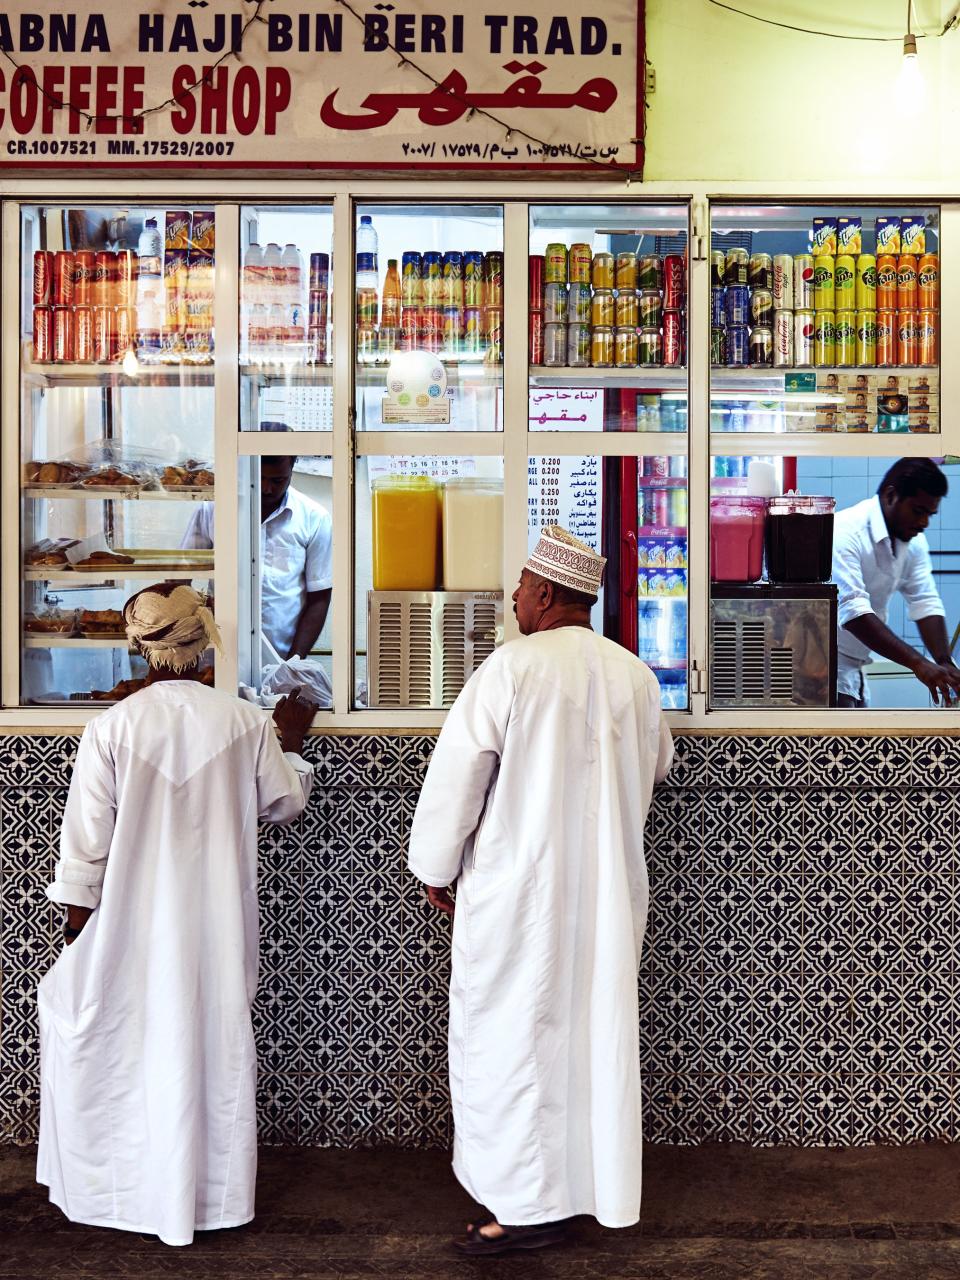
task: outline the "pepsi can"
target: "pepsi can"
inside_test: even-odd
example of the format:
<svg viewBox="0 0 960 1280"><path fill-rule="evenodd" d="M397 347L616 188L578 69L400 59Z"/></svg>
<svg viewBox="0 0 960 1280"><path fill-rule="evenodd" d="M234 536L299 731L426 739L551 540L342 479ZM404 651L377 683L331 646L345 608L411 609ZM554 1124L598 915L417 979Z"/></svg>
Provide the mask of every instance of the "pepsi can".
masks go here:
<svg viewBox="0 0 960 1280"><path fill-rule="evenodd" d="M745 285L729 285L725 291L725 313L726 323L731 326L739 326L748 324L750 313L750 289Z"/></svg>

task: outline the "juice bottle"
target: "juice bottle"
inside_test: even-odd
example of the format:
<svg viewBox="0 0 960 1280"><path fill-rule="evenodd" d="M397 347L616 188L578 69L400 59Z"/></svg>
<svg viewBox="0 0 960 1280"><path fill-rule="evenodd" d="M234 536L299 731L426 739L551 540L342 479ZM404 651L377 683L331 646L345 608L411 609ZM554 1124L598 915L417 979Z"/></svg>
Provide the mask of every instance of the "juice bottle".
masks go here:
<svg viewBox="0 0 960 1280"><path fill-rule="evenodd" d="M400 328L402 290L396 259L388 259L386 276L383 289L381 311L381 325L385 327Z"/></svg>

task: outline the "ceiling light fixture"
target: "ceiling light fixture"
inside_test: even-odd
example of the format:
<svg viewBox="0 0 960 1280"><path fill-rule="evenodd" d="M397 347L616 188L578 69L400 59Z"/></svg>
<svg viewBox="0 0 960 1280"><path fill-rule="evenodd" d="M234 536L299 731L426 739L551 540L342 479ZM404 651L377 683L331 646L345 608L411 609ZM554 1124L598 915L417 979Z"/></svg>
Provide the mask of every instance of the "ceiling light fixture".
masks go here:
<svg viewBox="0 0 960 1280"><path fill-rule="evenodd" d="M918 55L917 42L916 37L911 31L911 18L912 0L908 0L907 7L906 32L903 39L903 59L916 59Z"/></svg>

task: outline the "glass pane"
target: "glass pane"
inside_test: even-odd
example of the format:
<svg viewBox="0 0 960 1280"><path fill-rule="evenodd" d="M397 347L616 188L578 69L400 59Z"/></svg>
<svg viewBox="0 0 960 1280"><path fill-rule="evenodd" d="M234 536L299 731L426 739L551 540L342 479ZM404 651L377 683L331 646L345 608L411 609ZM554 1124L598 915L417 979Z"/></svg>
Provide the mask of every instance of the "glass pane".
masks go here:
<svg viewBox="0 0 960 1280"><path fill-rule="evenodd" d="M629 431L685 431L687 395L686 352L686 270L688 212L686 205L624 204L601 206L567 204L532 206L530 213L529 304L530 388L530 430Z"/></svg>
<svg viewBox="0 0 960 1280"><path fill-rule="evenodd" d="M332 206L280 206L266 205L241 208L241 283L240 300L241 430L332 430L332 379L330 329L332 318Z"/></svg>
<svg viewBox="0 0 960 1280"><path fill-rule="evenodd" d="M361 205L356 210L356 421L358 430L425 428L472 431L502 429L503 220L501 207L477 205Z"/></svg>
<svg viewBox="0 0 960 1280"><path fill-rule="evenodd" d="M716 205L712 211L711 297L712 352L711 429L717 431L909 432L926 434L939 432L939 211L937 207L817 205L762 206Z"/></svg>
<svg viewBox="0 0 960 1280"><path fill-rule="evenodd" d="M715 709L830 706L865 694L871 708L929 708L933 703L927 688L906 665L907 651L882 652L893 644L942 661L955 649L960 615L960 466L922 459L811 457L757 458L714 456L711 464L711 704ZM848 629L868 614L882 625L878 650ZM893 489L886 481L895 466Z"/></svg>
<svg viewBox="0 0 960 1280"><path fill-rule="evenodd" d="M532 550L543 527L559 523L607 558L604 585L592 614L593 628L638 655L653 669L660 684L662 706L685 709L688 705L687 657L688 637L688 525L687 460L684 454L632 458L612 457L535 457L528 460L528 538Z"/></svg>
<svg viewBox="0 0 960 1280"><path fill-rule="evenodd" d="M213 546L185 543L191 518L214 493L213 295L216 243L213 211L206 209L23 206L21 220L21 545L23 556L21 697L29 703L50 704L114 701L134 690L145 673L142 661L126 649L121 611L126 598L154 579L179 579L205 590L213 570Z"/></svg>
<svg viewBox="0 0 960 1280"><path fill-rule="evenodd" d="M429 708L450 706L466 680L503 637L503 462L497 457L366 457L357 458L355 553L356 706Z"/></svg>

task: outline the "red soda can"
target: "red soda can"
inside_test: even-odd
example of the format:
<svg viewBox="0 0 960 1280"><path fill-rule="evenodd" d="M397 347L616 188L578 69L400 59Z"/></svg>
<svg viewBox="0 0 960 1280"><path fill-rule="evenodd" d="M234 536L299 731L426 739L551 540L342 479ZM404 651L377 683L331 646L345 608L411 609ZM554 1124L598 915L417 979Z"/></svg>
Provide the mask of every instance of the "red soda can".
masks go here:
<svg viewBox="0 0 960 1280"><path fill-rule="evenodd" d="M670 458L666 456L651 455L642 459L642 477L656 478L660 479L669 477L670 471Z"/></svg>
<svg viewBox="0 0 960 1280"><path fill-rule="evenodd" d="M66 251L58 251L54 257L54 263L52 287L52 301L54 306L70 306L74 303L75 281L75 269L73 253Z"/></svg>
<svg viewBox="0 0 960 1280"><path fill-rule="evenodd" d="M529 260L528 276L529 284L529 307L531 311L539 311L543 310L544 284L544 255L530 255Z"/></svg>
<svg viewBox="0 0 960 1280"><path fill-rule="evenodd" d="M918 360L919 332L919 322L918 313L914 310L900 310L897 317L897 364L903 366L917 365Z"/></svg>
<svg viewBox="0 0 960 1280"><path fill-rule="evenodd" d="M116 306L128 307L135 306L139 271L139 262L137 254L130 250L120 250L116 256Z"/></svg>
<svg viewBox="0 0 960 1280"><path fill-rule="evenodd" d="M99 307L106 307L115 305L114 301L116 278L116 255L108 251L97 251L95 258L95 268L93 286L93 303Z"/></svg>
<svg viewBox="0 0 960 1280"><path fill-rule="evenodd" d="M96 363L108 363L113 359L115 343L114 335L115 331L114 311L111 307L97 306L94 309L94 324L93 357Z"/></svg>
<svg viewBox="0 0 960 1280"><path fill-rule="evenodd" d="M33 308L33 360L37 363L48 363L52 361L53 351L53 320L52 309L46 305L38 305Z"/></svg>
<svg viewBox="0 0 960 1280"><path fill-rule="evenodd" d="M663 319L663 365L680 366L683 362L683 315L681 311L672 310L664 312Z"/></svg>
<svg viewBox="0 0 960 1280"><path fill-rule="evenodd" d="M34 253L33 266L33 306L45 306L50 304L52 295L52 287L54 268L54 254L49 251L39 250Z"/></svg>
<svg viewBox="0 0 960 1280"><path fill-rule="evenodd" d="M543 314L540 310L529 314L528 332L529 342L529 360L532 365L541 365L543 361L543 347L544 337Z"/></svg>
<svg viewBox="0 0 960 1280"><path fill-rule="evenodd" d="M679 310L685 305L684 257L678 254L667 254L664 259L664 273L663 306L665 310Z"/></svg>
<svg viewBox="0 0 960 1280"><path fill-rule="evenodd" d="M89 363L93 361L94 355L94 330L93 309L87 305L80 305L74 308L75 358L78 363Z"/></svg>
<svg viewBox="0 0 960 1280"><path fill-rule="evenodd" d="M651 503L653 519L652 523L657 527L669 527L670 521L670 493L668 489L663 488L653 490Z"/></svg>
<svg viewBox="0 0 960 1280"><path fill-rule="evenodd" d="M418 346L422 349L435 354L440 354L442 343L442 335L439 330L430 330L421 334L418 339Z"/></svg>
<svg viewBox="0 0 960 1280"><path fill-rule="evenodd" d="M87 250L77 251L74 256L75 276L75 289L74 300L77 305L90 305L93 301L93 283L95 274L96 256L95 252Z"/></svg>
<svg viewBox="0 0 960 1280"><path fill-rule="evenodd" d="M72 363L75 357L74 318L72 308L65 306L55 306L53 310L53 362L58 363Z"/></svg>
<svg viewBox="0 0 960 1280"><path fill-rule="evenodd" d="M407 307L402 309L401 318L401 349L409 350L416 348L420 327L420 312L418 307Z"/></svg>
<svg viewBox="0 0 960 1280"><path fill-rule="evenodd" d="M114 348L115 358L122 358L128 351L136 348L136 340L137 326L135 308L128 306L123 306L116 309L115 317Z"/></svg>
<svg viewBox="0 0 960 1280"><path fill-rule="evenodd" d="M443 313L441 308L437 306L425 306L419 310L418 334L431 333L442 333L443 327Z"/></svg>

